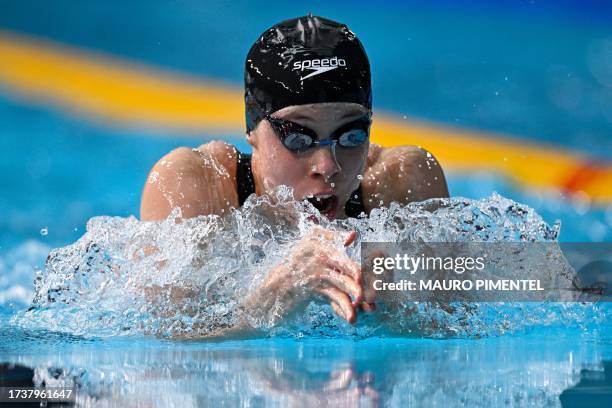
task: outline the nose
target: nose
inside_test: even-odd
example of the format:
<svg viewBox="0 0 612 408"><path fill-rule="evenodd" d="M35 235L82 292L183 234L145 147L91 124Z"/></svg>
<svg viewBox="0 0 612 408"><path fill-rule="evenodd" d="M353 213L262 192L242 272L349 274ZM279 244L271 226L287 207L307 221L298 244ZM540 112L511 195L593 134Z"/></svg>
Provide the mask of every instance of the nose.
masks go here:
<svg viewBox="0 0 612 408"><path fill-rule="evenodd" d="M320 177L327 181L329 180L341 170L335 158L334 145L331 144L326 146L321 146L315 149L312 155L309 174L311 177L318 178Z"/></svg>

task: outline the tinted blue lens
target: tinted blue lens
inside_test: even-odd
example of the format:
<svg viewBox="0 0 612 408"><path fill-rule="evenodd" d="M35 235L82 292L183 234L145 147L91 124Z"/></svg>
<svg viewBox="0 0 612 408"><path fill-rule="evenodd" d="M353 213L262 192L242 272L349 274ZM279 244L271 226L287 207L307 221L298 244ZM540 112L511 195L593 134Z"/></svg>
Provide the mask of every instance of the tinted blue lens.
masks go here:
<svg viewBox="0 0 612 408"><path fill-rule="evenodd" d="M314 140L311 136L301 133L291 133L284 137L283 143L285 147L292 151L296 152L305 150L313 146Z"/></svg>
<svg viewBox="0 0 612 408"><path fill-rule="evenodd" d="M366 141L368 136L366 131L362 129L352 129L341 134L338 138L338 144L343 147L356 147L362 145Z"/></svg>

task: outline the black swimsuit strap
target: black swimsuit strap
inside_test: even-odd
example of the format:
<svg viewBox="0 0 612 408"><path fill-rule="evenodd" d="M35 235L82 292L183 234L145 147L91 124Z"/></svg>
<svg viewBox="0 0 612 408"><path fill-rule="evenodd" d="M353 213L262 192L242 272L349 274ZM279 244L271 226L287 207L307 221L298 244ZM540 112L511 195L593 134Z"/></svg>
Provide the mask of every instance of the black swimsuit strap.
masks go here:
<svg viewBox="0 0 612 408"><path fill-rule="evenodd" d="M236 149L237 151L237 170L236 174L237 184L237 190L240 206L242 206L248 197L255 192L255 186L251 166L251 155L242 153ZM351 195L345 207L346 216L355 218L365 212L362 196L361 186L359 186Z"/></svg>
<svg viewBox="0 0 612 408"><path fill-rule="evenodd" d="M242 206L248 197L255 192L255 186L251 166L251 155L242 153L236 149L237 151L237 170L236 174L237 184L237 190L240 206Z"/></svg>
<svg viewBox="0 0 612 408"><path fill-rule="evenodd" d="M365 209L363 203L363 199L362 195L361 184L356 190L352 192L350 197L345 206L345 213L347 217L356 218L363 213L365 213Z"/></svg>

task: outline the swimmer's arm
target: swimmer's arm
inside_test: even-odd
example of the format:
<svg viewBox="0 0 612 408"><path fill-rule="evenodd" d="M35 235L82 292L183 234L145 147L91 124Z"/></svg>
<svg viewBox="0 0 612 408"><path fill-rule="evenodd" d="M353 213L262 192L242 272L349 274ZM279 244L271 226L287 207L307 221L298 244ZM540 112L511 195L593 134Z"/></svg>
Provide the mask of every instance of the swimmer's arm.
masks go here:
<svg viewBox="0 0 612 408"><path fill-rule="evenodd" d="M357 307L363 299L362 280L361 270L358 264L350 259L344 251L335 247L334 243L342 239L345 247L354 244L357 235L354 230L345 236L341 233L321 228L316 228L292 246L290 254L268 271L261 281L252 286L238 302L230 316L216 321L204 322L202 327L196 327L194 331L183 336L209 338L245 338L258 336L262 334L260 327L267 327L271 324L276 324L315 298L321 296L329 302L336 314L352 325L357 318ZM201 290L197 288L175 288L167 286L149 288L147 294L152 300L162 298L166 299L163 303L188 305L201 295ZM197 308L193 309L178 306L180 310L197 312Z"/></svg>
<svg viewBox="0 0 612 408"><path fill-rule="evenodd" d="M170 330L173 338L192 339L242 339L253 338L261 335L260 331L252 326L247 316L252 314L253 318L258 318L256 311L253 311L251 302L243 300L242 304L238 305L232 315L216 321L206 321L194 323L189 330L179 331L175 329L170 329L167 325L158 327L156 331L150 333L164 336ZM167 306L156 309L156 315L165 320L169 318L172 326L176 322L172 320L178 313L197 318L200 312L194 303L201 295L201 288L185 286L181 287L167 284L162 286L158 285L147 285L140 288L150 303Z"/></svg>
<svg viewBox="0 0 612 408"><path fill-rule="evenodd" d="M392 202L403 204L420 201L432 198L445 198L450 197L444 173L440 165L433 155L424 149L414 146L401 146L384 148L373 143L369 148L368 163L362 184L364 206L368 212L373 208L387 206Z"/></svg>
<svg viewBox="0 0 612 408"><path fill-rule="evenodd" d="M142 193L140 213L142 221L158 220L165 219L175 207L181 208L183 218L191 218L196 216L213 214L222 215L227 212L229 208L238 206L238 201L236 185L236 151L232 146L223 142L217 141L203 145L196 149L183 147L175 149L157 162L149 173Z"/></svg>

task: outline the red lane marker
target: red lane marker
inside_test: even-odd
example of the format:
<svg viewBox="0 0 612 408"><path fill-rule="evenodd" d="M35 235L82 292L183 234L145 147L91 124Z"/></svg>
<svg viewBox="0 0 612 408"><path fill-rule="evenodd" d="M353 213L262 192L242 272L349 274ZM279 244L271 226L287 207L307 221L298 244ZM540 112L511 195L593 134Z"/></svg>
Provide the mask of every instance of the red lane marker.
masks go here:
<svg viewBox="0 0 612 408"><path fill-rule="evenodd" d="M566 181L561 184L561 188L566 192L573 193L584 191L586 186L588 186L593 179L597 178L599 174L603 171L603 166L597 162L586 162L576 168L574 172L568 177Z"/></svg>

